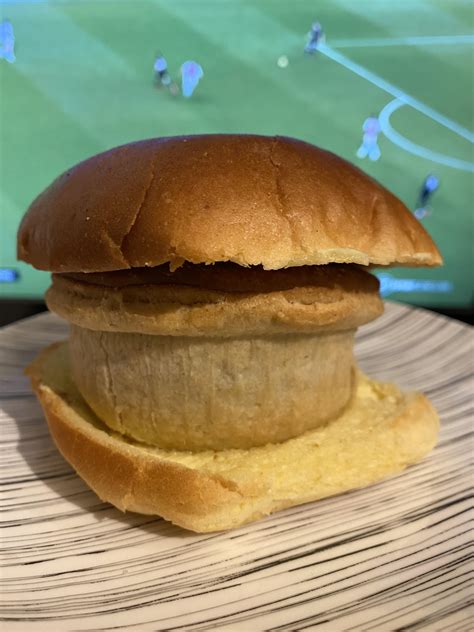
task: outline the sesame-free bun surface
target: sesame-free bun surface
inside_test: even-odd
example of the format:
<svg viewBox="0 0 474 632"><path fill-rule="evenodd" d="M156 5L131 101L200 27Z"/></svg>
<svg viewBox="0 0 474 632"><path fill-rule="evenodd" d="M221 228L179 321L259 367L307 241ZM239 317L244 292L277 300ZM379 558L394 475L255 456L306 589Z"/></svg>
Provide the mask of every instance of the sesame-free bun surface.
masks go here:
<svg viewBox="0 0 474 632"><path fill-rule="evenodd" d="M32 203L23 220L18 235L18 257L37 268L57 272L97 272L158 265L170 262L173 268L185 261L196 263L233 262L243 266L261 265L266 269L333 263L428 266L441 264L441 257L429 235L399 199L351 164L329 152L295 139L246 135L204 135L145 140L118 147L81 162L60 176Z"/></svg>
<svg viewBox="0 0 474 632"><path fill-rule="evenodd" d="M110 502L120 509L161 516L184 528L199 532L206 532L234 528L281 509L370 484L401 471L427 454L435 444L438 430L438 418L429 401L420 393L403 394L393 385L374 382L362 374L358 375L356 394L351 405L339 418L328 425L282 443L249 449L209 451L194 453L160 449L127 440L107 428L88 408L71 379L66 344L57 343L42 352L27 370L44 411L54 440L65 458L100 498Z"/></svg>

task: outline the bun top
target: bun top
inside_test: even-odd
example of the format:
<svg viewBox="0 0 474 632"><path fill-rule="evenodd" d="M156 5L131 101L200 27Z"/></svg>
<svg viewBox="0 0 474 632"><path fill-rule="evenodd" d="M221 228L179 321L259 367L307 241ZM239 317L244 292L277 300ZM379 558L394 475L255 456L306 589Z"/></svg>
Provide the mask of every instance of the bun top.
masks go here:
<svg viewBox="0 0 474 632"><path fill-rule="evenodd" d="M261 265L266 269L277 269L293 266L340 263L429 266L438 265L443 261L430 236L399 199L351 164L331 153L304 142L290 138L247 135L202 135L152 139L121 146L89 158L65 172L34 200L23 219L18 234L18 257L37 268L57 272L98 272L159 265L170 262L172 269L185 261L193 263L233 262L242 266Z"/></svg>

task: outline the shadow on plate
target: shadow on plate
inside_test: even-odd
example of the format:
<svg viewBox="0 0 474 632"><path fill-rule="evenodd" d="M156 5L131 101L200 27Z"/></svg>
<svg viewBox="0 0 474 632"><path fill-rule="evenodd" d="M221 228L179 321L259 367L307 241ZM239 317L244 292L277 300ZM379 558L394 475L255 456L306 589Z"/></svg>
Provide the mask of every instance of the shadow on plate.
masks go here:
<svg viewBox="0 0 474 632"><path fill-rule="evenodd" d="M18 381L24 380L25 388L12 397L1 399L1 405L6 414L13 419L18 430L18 441L16 448L30 472L20 479L25 482L40 481L52 491L55 497L63 498L65 503L69 503L93 516L97 522L112 518L127 527L133 527L163 537L193 538L203 537L175 526L161 518L137 514L132 512L123 513L108 503L101 501L64 459L56 447L49 433L47 423L41 408L34 395L29 389L29 381L22 376L15 376Z"/></svg>

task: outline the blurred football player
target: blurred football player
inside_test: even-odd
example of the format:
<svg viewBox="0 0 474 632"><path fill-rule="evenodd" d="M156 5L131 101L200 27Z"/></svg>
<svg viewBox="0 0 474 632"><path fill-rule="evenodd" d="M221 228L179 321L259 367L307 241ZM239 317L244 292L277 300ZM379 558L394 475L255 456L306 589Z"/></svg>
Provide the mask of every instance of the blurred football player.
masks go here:
<svg viewBox="0 0 474 632"><path fill-rule="evenodd" d="M364 133L361 145L357 151L357 157L363 159L368 156L370 160L375 161L379 159L381 154L378 144L378 135L381 130L379 121L376 115L370 115L364 122L362 128Z"/></svg>
<svg viewBox="0 0 474 632"><path fill-rule="evenodd" d="M170 86L171 82L171 78L168 71L167 61L161 53L159 53L156 58L154 64L155 80L157 85L166 87Z"/></svg>
<svg viewBox="0 0 474 632"><path fill-rule="evenodd" d="M9 20L5 19L0 24L0 59L2 58L11 63L15 62L14 46L15 42L13 27Z"/></svg>
<svg viewBox="0 0 474 632"><path fill-rule="evenodd" d="M191 97L200 80L204 75L202 68L197 62L189 60L183 63L181 67L182 89L182 95L188 98Z"/></svg>
<svg viewBox="0 0 474 632"><path fill-rule="evenodd" d="M311 29L307 37L307 43L304 49L305 53L312 54L317 52L319 44L324 41L324 34L320 22L314 22L311 27Z"/></svg>
<svg viewBox="0 0 474 632"><path fill-rule="evenodd" d="M417 207L414 213L415 217L420 220L431 214L431 208L429 207L429 203L433 194L439 187L439 179L433 174L429 174L425 179L420 190L417 203Z"/></svg>

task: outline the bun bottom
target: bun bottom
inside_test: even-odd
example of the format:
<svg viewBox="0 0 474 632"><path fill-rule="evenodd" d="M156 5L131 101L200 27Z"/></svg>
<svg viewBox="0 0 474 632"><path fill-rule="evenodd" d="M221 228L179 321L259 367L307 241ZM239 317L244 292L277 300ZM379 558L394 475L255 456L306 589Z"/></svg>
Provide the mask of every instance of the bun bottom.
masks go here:
<svg viewBox="0 0 474 632"><path fill-rule="evenodd" d="M278 510L368 485L401 471L427 454L435 446L439 425L437 414L428 400L420 393L402 394L395 385L378 383L358 372L355 398L344 413L329 424L282 443L247 449L195 452L181 452L156 448L130 440L108 429L89 408L80 395L71 378L67 343L56 343L43 351L27 370L48 422L51 434L62 455L102 500L110 502L121 510L161 516L179 526L197 532L209 532L230 529L258 519Z"/></svg>

